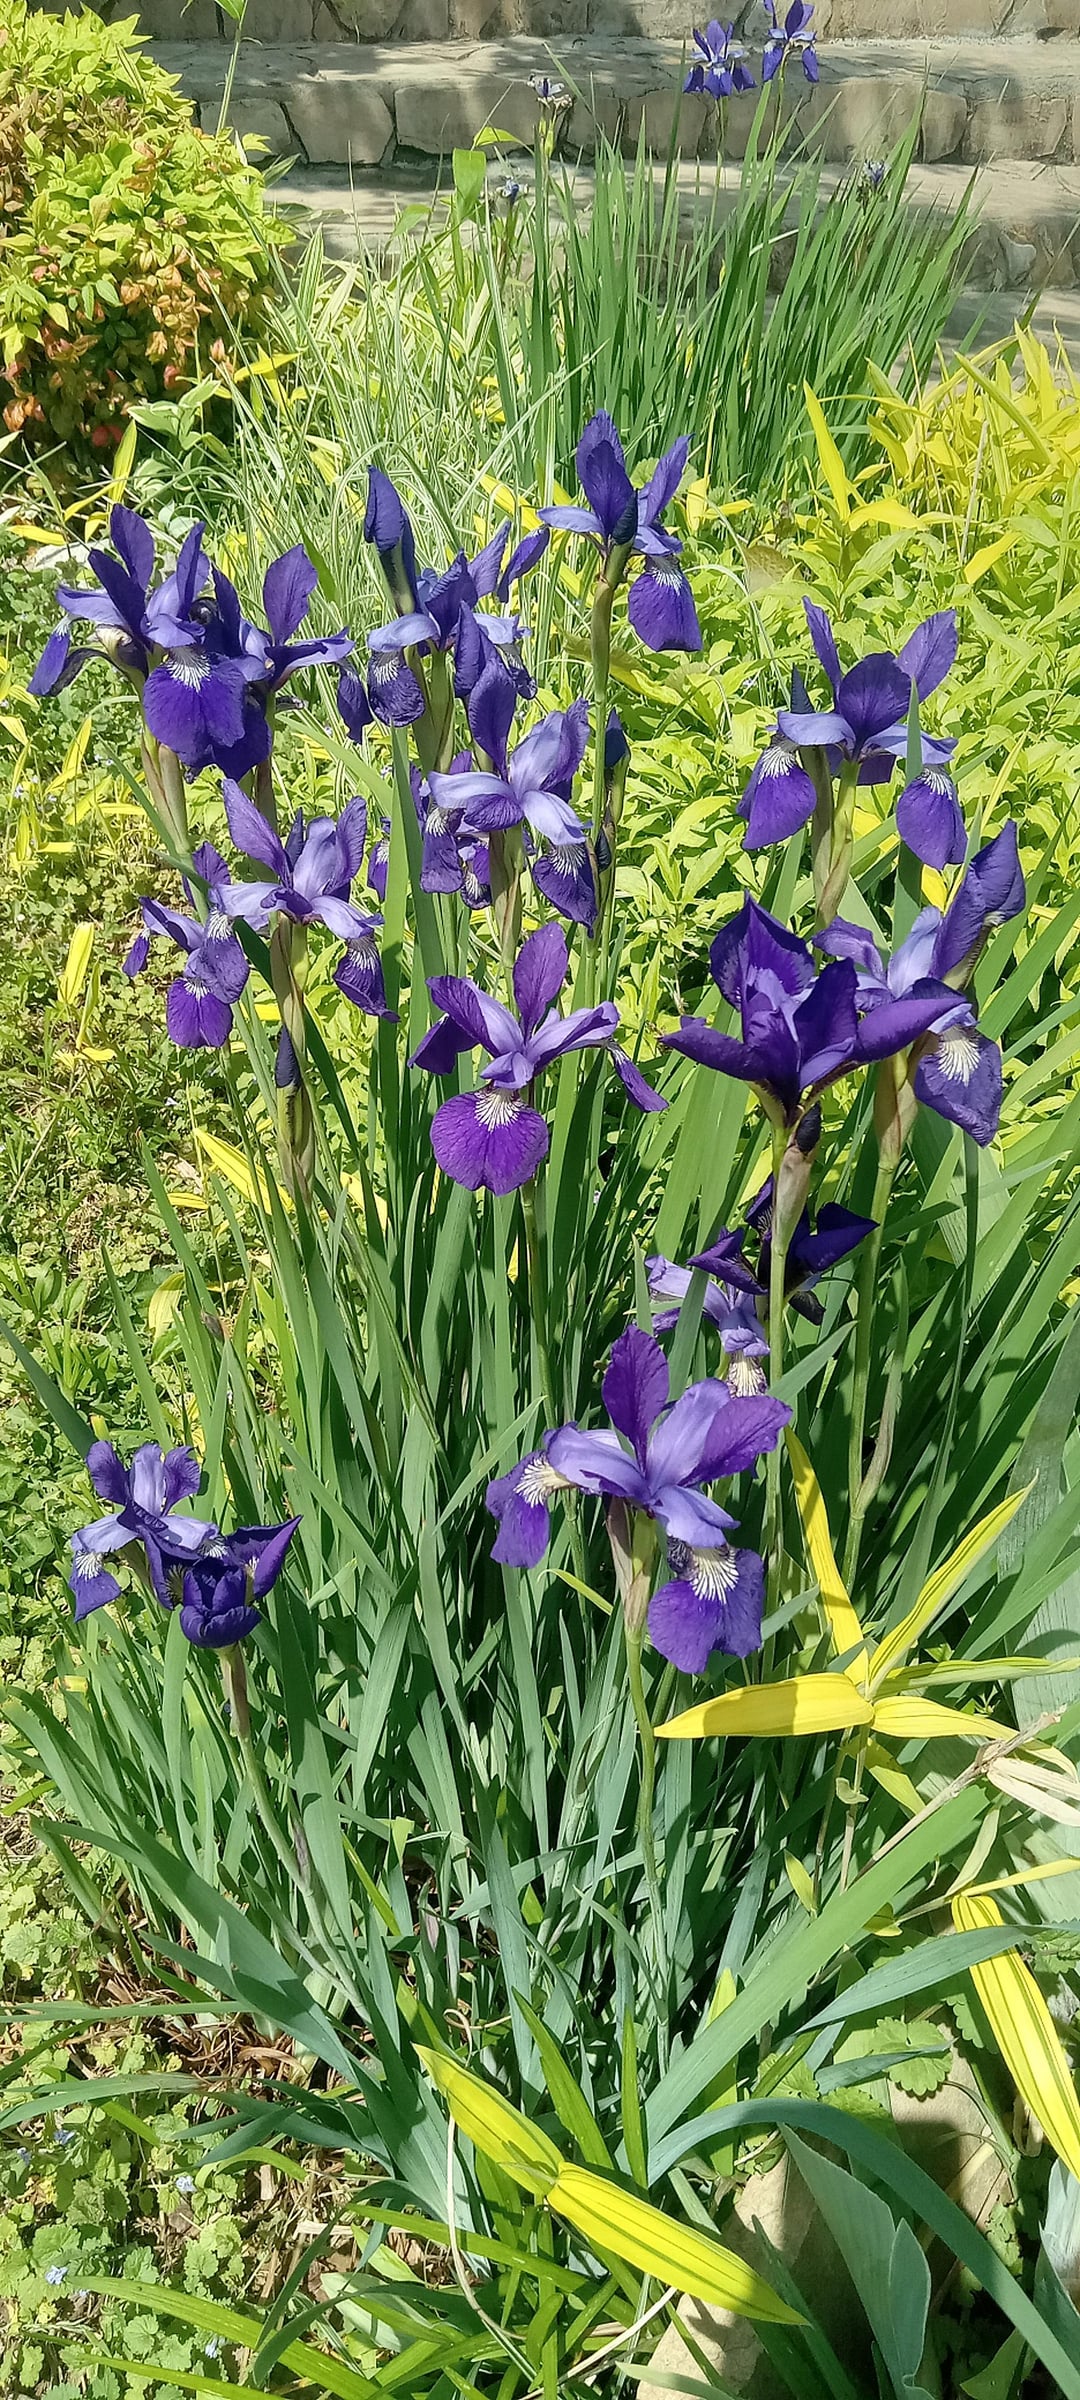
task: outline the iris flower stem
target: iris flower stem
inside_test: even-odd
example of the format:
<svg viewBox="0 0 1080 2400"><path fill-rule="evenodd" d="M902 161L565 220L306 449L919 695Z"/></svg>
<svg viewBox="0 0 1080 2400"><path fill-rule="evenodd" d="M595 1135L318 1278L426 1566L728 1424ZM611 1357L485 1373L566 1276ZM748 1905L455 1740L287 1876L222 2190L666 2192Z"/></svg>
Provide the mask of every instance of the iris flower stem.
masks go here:
<svg viewBox="0 0 1080 2400"><path fill-rule="evenodd" d="M788 1137L786 1128L774 1128L772 1155L774 1210L770 1247L768 1318L770 1389L775 1396L783 1373L785 1278L788 1237L781 1222L776 1206ZM775 1605L779 1588L782 1541L780 1493L781 1453L778 1445L766 1456L766 1545L771 1605Z"/></svg>
<svg viewBox="0 0 1080 2400"><path fill-rule="evenodd" d="M545 1260L538 1216L536 1179L532 1178L521 1187L521 1198L526 1244L530 1314L547 1422L551 1427L559 1422L550 1357L548 1320L549 1312L549 1294Z"/></svg>
<svg viewBox="0 0 1080 2400"><path fill-rule="evenodd" d="M654 1943L658 1956L662 1921L662 1896L654 1838L653 1823L655 1796L656 1740L644 1687L642 1668L644 1625L631 1626L623 1616L628 1685L639 1741L641 1768L637 1815L637 1826L650 1905L654 1922Z"/></svg>
<svg viewBox="0 0 1080 2400"><path fill-rule="evenodd" d="M593 602L590 649L593 684L594 710L593 838L594 844L601 833L605 806L605 751L610 673L611 624L616 585L609 582L602 567L597 581Z"/></svg>
<svg viewBox="0 0 1080 2400"><path fill-rule="evenodd" d="M306 1078L306 1044L303 996L307 969L307 930L281 915L274 927L269 943L271 976L283 1030L291 1047L291 1080L278 1088L278 1146L283 1179L294 1200L301 1198L310 1203L315 1149L314 1115Z"/></svg>
<svg viewBox="0 0 1080 2400"><path fill-rule="evenodd" d="M855 1833L865 1769L866 1744L865 1739L859 1744L851 1779L851 1797L845 1804L846 1811L840 1871L840 1890L846 1889L850 1874Z"/></svg>
<svg viewBox="0 0 1080 2400"><path fill-rule="evenodd" d="M851 1410L848 1470L850 1510L843 1571L849 1584L856 1570L867 1504L863 1499L863 1453L870 1369L875 1296L884 1225L899 1161L882 1155L879 1162L872 1204L874 1229L864 1243L858 1279L856 1341Z"/></svg>

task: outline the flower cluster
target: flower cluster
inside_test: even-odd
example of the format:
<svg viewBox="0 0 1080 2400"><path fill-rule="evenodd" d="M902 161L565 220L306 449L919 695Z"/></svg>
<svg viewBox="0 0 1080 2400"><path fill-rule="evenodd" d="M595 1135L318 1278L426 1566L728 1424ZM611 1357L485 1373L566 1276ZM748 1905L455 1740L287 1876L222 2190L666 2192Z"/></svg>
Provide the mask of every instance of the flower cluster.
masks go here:
<svg viewBox="0 0 1080 2400"><path fill-rule="evenodd" d="M180 1447L165 1453L154 1443L143 1444L126 1467L112 1444L101 1440L91 1446L86 1464L95 1493L109 1505L108 1512L73 1535L70 1581L77 1621L116 1598L122 1586L104 1560L119 1557L131 1566L166 1610L178 1606L184 1636L198 1648L225 1649L244 1638L261 1621L256 1602L266 1596L280 1573L299 1517L275 1526L242 1527L225 1536L214 1523L187 1513L182 1504L197 1494L201 1471L191 1449Z"/></svg>
<svg viewBox="0 0 1080 2400"><path fill-rule="evenodd" d="M551 1501L568 1488L605 1498L658 1523L666 1537L671 1578L654 1593L649 1609L649 1636L665 1656L688 1671L701 1672L714 1650L745 1657L760 1644L765 1569L758 1553L733 1548L727 1538L737 1521L701 1488L752 1468L775 1444L792 1414L786 1404L766 1396L736 1397L724 1382L708 1380L693 1384L670 1406L668 1365L658 1342L635 1326L616 1340L601 1390L611 1429L588 1431L570 1423L546 1433L542 1446L488 1487L487 1504L499 1527L493 1555L508 1566L535 1567L545 1555L551 1533Z"/></svg>
<svg viewBox="0 0 1080 2400"><path fill-rule="evenodd" d="M734 23L723 24L713 19L704 29L694 29L692 39L697 55L684 82L684 90L718 101L749 92L757 87L747 62L748 53L744 44L736 39ZM767 21L761 63L761 78L763 85L782 75L790 62L798 62L807 82L817 84L820 71L811 24L814 13L813 0L793 0L782 14L782 0L761 0Z"/></svg>
<svg viewBox="0 0 1080 2400"><path fill-rule="evenodd" d="M91 547L87 562L97 579L98 590L59 586L57 598L66 620L49 640L30 681L30 692L43 696L62 690L92 660L103 656L140 691L147 733L193 772L209 765L238 780L269 758L272 740L271 704L288 679L301 668L343 660L354 647L348 633L294 641L317 585L316 572L300 544L271 564L263 583L266 630L245 620L234 585L204 554L202 525L194 526L183 543L173 572L154 586L155 546L150 527L135 513L117 504L110 513L110 530L115 554ZM93 625L97 641L73 648L72 620Z"/></svg>

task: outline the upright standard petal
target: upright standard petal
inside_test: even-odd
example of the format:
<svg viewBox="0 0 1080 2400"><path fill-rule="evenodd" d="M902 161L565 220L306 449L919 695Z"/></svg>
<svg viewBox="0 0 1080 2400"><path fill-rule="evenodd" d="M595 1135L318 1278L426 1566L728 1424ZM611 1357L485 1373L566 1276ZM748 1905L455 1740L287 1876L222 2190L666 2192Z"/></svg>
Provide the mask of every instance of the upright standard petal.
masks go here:
<svg viewBox="0 0 1080 2400"><path fill-rule="evenodd" d="M606 411L599 411L583 431L577 446L576 461L580 483L606 537L609 541L631 511L634 525L637 520L636 495L626 468L621 441L613 421Z"/></svg>
<svg viewBox="0 0 1080 2400"><path fill-rule="evenodd" d="M633 1324L615 1341L602 1386L602 1399L614 1426L631 1442L640 1466L645 1469L651 1427L668 1402L669 1372L665 1353L652 1337Z"/></svg>
<svg viewBox="0 0 1080 2400"><path fill-rule="evenodd" d="M803 605L811 640L816 654L827 676L834 700L839 690L841 679L841 670L837 645L831 621L823 608L804 597Z"/></svg>
<svg viewBox="0 0 1080 2400"><path fill-rule="evenodd" d="M560 926L548 924L533 932L523 943L513 967L513 985L515 1000L525 1034L531 1034L557 998L569 974L569 958L565 936Z"/></svg>
<svg viewBox="0 0 1080 2400"><path fill-rule="evenodd" d="M317 573L302 543L298 543L270 564L263 581L263 602L266 619L274 644L279 647L289 641L307 614L311 598L318 585Z"/></svg>
<svg viewBox="0 0 1080 2400"><path fill-rule="evenodd" d="M925 701L947 676L955 662L959 639L956 610L948 609L933 615L918 626L900 651L898 663L914 684L920 702Z"/></svg>
<svg viewBox="0 0 1080 2400"><path fill-rule="evenodd" d="M245 855L270 867L277 876L286 881L291 880L286 853L278 835L261 812L233 780L225 779L223 786L223 797L230 834L237 849Z"/></svg>

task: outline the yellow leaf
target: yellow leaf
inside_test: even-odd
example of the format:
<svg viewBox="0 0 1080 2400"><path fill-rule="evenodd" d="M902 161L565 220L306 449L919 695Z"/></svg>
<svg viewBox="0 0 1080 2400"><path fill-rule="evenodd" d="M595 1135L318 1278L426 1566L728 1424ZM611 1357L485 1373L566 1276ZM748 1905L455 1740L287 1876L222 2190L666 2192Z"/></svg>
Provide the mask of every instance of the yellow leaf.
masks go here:
<svg viewBox="0 0 1080 2400"><path fill-rule="evenodd" d="M208 1204L204 1196L182 1189L175 1189L168 1192L167 1196L172 1206L177 1209L206 1213Z"/></svg>
<svg viewBox="0 0 1080 2400"><path fill-rule="evenodd" d="M1080 1869L1080 1857L1065 1857L1030 1866L993 1880L968 1886L962 1897L977 1899L1002 1890L1011 1889Z"/></svg>
<svg viewBox="0 0 1080 2400"><path fill-rule="evenodd" d="M153 1340L160 1339L177 1316L184 1289L184 1277L182 1273L175 1273L163 1279L151 1296L147 1312L149 1329Z"/></svg>
<svg viewBox="0 0 1080 2400"><path fill-rule="evenodd" d="M689 1710L655 1730L661 1738L694 1738L710 1734L735 1736L813 1734L830 1731L845 1731L870 1722L874 1714L871 1704L847 1674L821 1673L728 1691Z"/></svg>
<svg viewBox="0 0 1080 2400"><path fill-rule="evenodd" d="M677 2221L617 2183L584 2168L563 2164L547 2197L548 2205L601 2250L611 2252L662 2283L704 2302L753 2319L782 2325L806 2322L771 2290L768 2284L712 2236Z"/></svg>
<svg viewBox="0 0 1080 2400"><path fill-rule="evenodd" d="M77 1046L79 1055L93 1063L109 1063L114 1059L116 1054L111 1048L95 1046L85 1042L80 1039Z"/></svg>
<svg viewBox="0 0 1080 2400"><path fill-rule="evenodd" d="M849 520L849 531L855 532L869 526L880 525L892 530L912 530L918 527L920 520L907 508L900 503L880 500L861 506L853 511Z"/></svg>
<svg viewBox="0 0 1080 2400"><path fill-rule="evenodd" d="M804 396L816 443L820 465L838 513L845 520L849 514L849 483L838 448L828 428L821 404L808 382L804 382Z"/></svg>
<svg viewBox="0 0 1080 2400"><path fill-rule="evenodd" d="M108 489L108 497L111 505L115 505L122 501L124 492L134 465L138 436L138 425L132 420L128 425L116 453Z"/></svg>
<svg viewBox="0 0 1080 2400"><path fill-rule="evenodd" d="M245 1155L238 1149L197 1126L194 1130L197 1144L206 1157L210 1167L252 1204L258 1204L265 1208L269 1207L269 1192L261 1177L257 1180ZM279 1184L278 1189L282 1202L287 1204L288 1196Z"/></svg>
<svg viewBox="0 0 1080 2400"><path fill-rule="evenodd" d="M974 586L1002 556L1012 548L1020 537L1019 529L1014 529L979 548L966 563L963 569L964 580L969 586Z"/></svg>
<svg viewBox="0 0 1080 2400"><path fill-rule="evenodd" d="M446 2099L456 2123L481 2152L503 2168L515 2180L539 2197L547 2195L565 2163L555 2145L491 2085L445 2054L417 2045L417 2053L428 2074Z"/></svg>
<svg viewBox="0 0 1080 2400"><path fill-rule="evenodd" d="M889 1739L914 1739L933 1738L961 1734L978 1740L1009 1739L1015 1734L1015 1727L981 1714L971 1714L949 1708L913 1693L881 1697L873 1707L874 1733Z"/></svg>
<svg viewBox="0 0 1080 2400"><path fill-rule="evenodd" d="M60 977L58 992L61 1003L67 1007L73 1007L81 994L89 969L95 938L95 927L88 923L81 923L75 927L70 940L65 966Z"/></svg>
<svg viewBox="0 0 1080 2400"><path fill-rule="evenodd" d="M944 877L939 870L924 865L921 874L922 897L927 904L935 906L944 912L948 898L948 887Z"/></svg>
<svg viewBox="0 0 1080 2400"><path fill-rule="evenodd" d="M691 534L697 535L708 513L709 495L708 477L700 477L687 486L682 495L682 502Z"/></svg>
<svg viewBox="0 0 1080 2400"><path fill-rule="evenodd" d="M816 1916L819 1911L812 1878L802 1861L790 1853L785 1853L784 1864L788 1878L797 1897L810 1916Z"/></svg>
<svg viewBox="0 0 1080 2400"><path fill-rule="evenodd" d="M965 1536L949 1558L926 1582L907 1616L882 1640L873 1657L872 1681L875 1686L882 1682L927 1627L942 1606L960 1586L973 1566L983 1557L1015 1515L1033 1487L1029 1485L1009 1495Z"/></svg>
<svg viewBox="0 0 1080 2400"><path fill-rule="evenodd" d="M850 1661L848 1670L857 1680L865 1673L867 1662L863 1630L836 1563L822 1494L807 1454L789 1426L785 1434L795 1485L796 1496L808 1552L837 1655L855 1651L859 1654Z"/></svg>
<svg viewBox="0 0 1080 2400"><path fill-rule="evenodd" d="M1017 2088L1058 2155L1074 2175L1080 2177L1080 2103L1067 2060L1044 1996L1028 1967L1011 1951L976 1965L969 1970L1003 2058ZM962 1931L994 1927L1004 1922L994 1900L960 1893L951 1902L954 1925Z"/></svg>

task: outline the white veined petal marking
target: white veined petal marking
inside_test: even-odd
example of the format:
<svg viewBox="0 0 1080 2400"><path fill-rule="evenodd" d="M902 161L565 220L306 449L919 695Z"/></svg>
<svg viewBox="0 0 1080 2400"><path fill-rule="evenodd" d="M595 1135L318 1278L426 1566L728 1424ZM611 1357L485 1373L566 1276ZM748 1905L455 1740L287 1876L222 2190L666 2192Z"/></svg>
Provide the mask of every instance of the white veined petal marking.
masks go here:
<svg viewBox="0 0 1080 2400"><path fill-rule="evenodd" d="M95 1581L99 1574L108 1571L103 1568L99 1554L88 1551L75 1550L73 1554L72 1571L78 1581Z"/></svg>
<svg viewBox="0 0 1080 2400"><path fill-rule="evenodd" d="M944 1032L938 1037L937 1062L941 1072L950 1081L958 1081L965 1085L971 1080L979 1061L980 1049L979 1037L970 1027L959 1026Z"/></svg>
<svg viewBox="0 0 1080 2400"><path fill-rule="evenodd" d="M565 1487L565 1482L544 1457L539 1455L524 1461L517 1482L517 1493L529 1505L537 1505L546 1501L552 1494Z"/></svg>
<svg viewBox="0 0 1080 2400"><path fill-rule="evenodd" d="M223 911L214 911L207 918L204 930L206 940L219 942L232 937L233 931L232 921Z"/></svg>
<svg viewBox="0 0 1080 2400"><path fill-rule="evenodd" d="M205 981L189 972L185 972L182 978L185 987L191 997L199 1001L209 995L209 986Z"/></svg>
<svg viewBox="0 0 1080 2400"><path fill-rule="evenodd" d="M724 1355L723 1368L724 1377L733 1395L743 1397L759 1395L767 1389L767 1378L757 1358L736 1352Z"/></svg>
<svg viewBox="0 0 1080 2400"><path fill-rule="evenodd" d="M489 1087L476 1095L476 1114L478 1122L487 1130L506 1127L513 1122L522 1111L525 1104L517 1095Z"/></svg>
<svg viewBox="0 0 1080 2400"><path fill-rule="evenodd" d="M783 736L770 745L763 753L758 762L757 769L758 781L783 780L798 769L800 764L797 746Z"/></svg>
<svg viewBox="0 0 1080 2400"><path fill-rule="evenodd" d="M378 963L378 953L376 945L372 937L360 936L349 940L346 945L349 958L357 967L369 969Z"/></svg>
<svg viewBox="0 0 1080 2400"><path fill-rule="evenodd" d="M211 674L211 663L205 652L194 646L166 652L165 664L172 679L189 688L198 689Z"/></svg>
<svg viewBox="0 0 1080 2400"><path fill-rule="evenodd" d="M738 1565L734 1554L729 1548L704 1550L691 1549L688 1565L688 1578L696 1595L701 1598L721 1600L726 1598L738 1580Z"/></svg>

